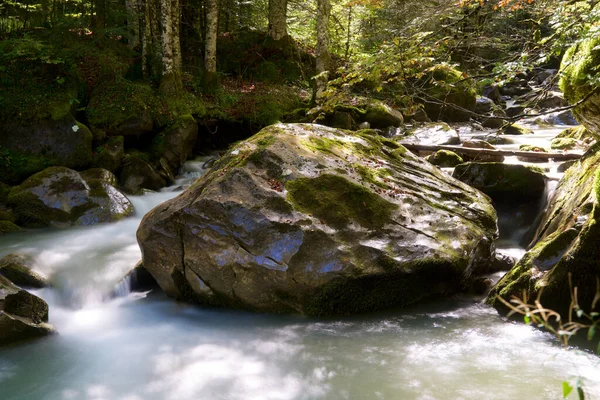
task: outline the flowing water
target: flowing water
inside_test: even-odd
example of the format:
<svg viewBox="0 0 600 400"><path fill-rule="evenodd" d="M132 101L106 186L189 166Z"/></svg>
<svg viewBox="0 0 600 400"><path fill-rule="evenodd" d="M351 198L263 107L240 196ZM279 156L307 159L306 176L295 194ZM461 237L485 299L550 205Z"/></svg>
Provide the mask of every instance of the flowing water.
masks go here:
<svg viewBox="0 0 600 400"><path fill-rule="evenodd" d="M76 229L31 232L3 237L0 242L0 256L12 252L26 252L37 256L37 270L51 278L54 287L33 292L50 303L50 322L58 329L59 335L0 348L0 400L71 399L112 400L169 399L177 400L224 399L562 399L562 381L581 381L590 398L600 398L600 359L580 350L565 350L549 335L524 325L504 321L490 308L471 297L458 297L409 309L334 319L313 319L297 316L266 315L195 307L176 303L160 293L130 293L123 291L115 298L113 290L123 276L141 258L134 234L144 213L178 192L168 191L131 198L137 212L136 216L116 223ZM516 245L522 232L516 229L504 236L501 246L505 252L518 254L524 251ZM184 184L201 173L200 163L187 163L188 174L179 184ZM557 133L541 131L538 137Z"/></svg>

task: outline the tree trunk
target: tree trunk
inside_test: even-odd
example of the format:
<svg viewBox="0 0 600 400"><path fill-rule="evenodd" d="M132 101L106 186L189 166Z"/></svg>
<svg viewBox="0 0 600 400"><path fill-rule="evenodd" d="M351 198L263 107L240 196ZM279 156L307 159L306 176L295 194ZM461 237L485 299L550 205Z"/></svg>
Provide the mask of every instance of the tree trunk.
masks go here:
<svg viewBox="0 0 600 400"><path fill-rule="evenodd" d="M140 43L140 5L138 0L126 0L125 4L127 12L128 37L128 43L130 48L136 48Z"/></svg>
<svg viewBox="0 0 600 400"><path fill-rule="evenodd" d="M162 52L161 67L161 81L160 90L167 93L177 92L181 88L180 71L180 66L179 30L179 0L160 0L161 21L161 48Z"/></svg>
<svg viewBox="0 0 600 400"><path fill-rule="evenodd" d="M274 41L279 41L287 36L287 0L269 0L268 30L268 34L270 38Z"/></svg>
<svg viewBox="0 0 600 400"><path fill-rule="evenodd" d="M213 91L217 86L216 51L218 28L218 0L206 0L206 25L205 48L205 65L204 86L207 91Z"/></svg>
<svg viewBox="0 0 600 400"><path fill-rule="evenodd" d="M330 65L330 57L329 48L330 44L329 21L331 10L330 0L317 0L317 43L316 64L315 91L313 96L315 101L320 101L328 81L328 73Z"/></svg>

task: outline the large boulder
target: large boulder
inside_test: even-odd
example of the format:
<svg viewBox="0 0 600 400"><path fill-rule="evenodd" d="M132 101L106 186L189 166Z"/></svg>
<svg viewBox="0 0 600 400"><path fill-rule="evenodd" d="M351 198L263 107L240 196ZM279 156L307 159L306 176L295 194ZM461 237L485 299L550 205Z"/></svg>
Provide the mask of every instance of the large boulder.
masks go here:
<svg viewBox="0 0 600 400"><path fill-rule="evenodd" d="M278 125L267 127L250 139L235 146L205 175L178 197L158 206L144 217L137 234L145 266L168 296L204 304L243 308L262 311L301 313L314 315L362 312L393 306L403 306L434 296L459 290L475 273L485 271L493 258L493 242L497 234L495 211L486 197L409 152L403 147L372 132L351 134L324 126L304 124Z"/></svg>
<svg viewBox="0 0 600 400"><path fill-rule="evenodd" d="M57 120L50 119L28 123L17 122L0 124L0 181L10 184L18 184L28 177L50 166L62 166L77 169L86 168L92 161L92 134L86 126L76 121L71 115L68 114Z"/></svg>
<svg viewBox="0 0 600 400"><path fill-rule="evenodd" d="M0 275L0 345L7 344L13 342L47 335L54 332L54 328L47 323L48 319L48 305L41 299L16 286L3 276Z"/></svg>
<svg viewBox="0 0 600 400"><path fill-rule="evenodd" d="M429 118L434 121L439 120L447 122L459 122L468 121L472 116L477 104L477 93L471 79L465 79L463 73L451 67L444 65L439 65L426 75L426 82L436 82L436 85L426 84L425 91L425 96L420 96L423 100L424 108Z"/></svg>
<svg viewBox="0 0 600 400"><path fill-rule="evenodd" d="M569 104L576 104L585 98L587 98L584 102L573 109L573 113L578 121L594 134L599 136L600 128L600 94L593 84L590 80L590 76L595 77L598 75L597 67L600 63L600 37L595 37L579 43L571 47L565 54L562 61L561 70L560 88Z"/></svg>
<svg viewBox="0 0 600 400"><path fill-rule="evenodd" d="M129 200L120 192L111 185L98 179L91 179L87 181L76 171L62 167L51 167L32 176L20 185L13 188L9 194L8 199L9 205L13 207L19 225L29 227L66 227L74 225L90 225L103 222L110 222L118 220L132 213L133 207Z"/></svg>
<svg viewBox="0 0 600 400"><path fill-rule="evenodd" d="M600 247L598 243L600 236L600 172L600 153L593 153L569 168L560 182L550 203L543 215L539 226L527 253L493 289L490 293L487 301L503 312L507 311L504 305L498 300L498 296L508 301L513 296L523 297L523 291L527 301L531 303L538 298L543 306L560 312L564 317L568 319L572 298L573 288L577 288L577 300L582 309L588 312L592 310L592 302L596 295L597 281L600 276Z"/></svg>
<svg viewBox="0 0 600 400"><path fill-rule="evenodd" d="M0 275L2 275L16 285L23 287L38 288L42 288L48 285L48 281L43 277L31 269L33 268L34 262L33 258L29 256L21 254L9 254L0 260Z"/></svg>
<svg viewBox="0 0 600 400"><path fill-rule="evenodd" d="M540 168L522 165L516 165L506 164L499 162L470 162L456 166L452 176L457 179L485 193L494 199L503 200L525 201L541 198L545 190L546 177Z"/></svg>

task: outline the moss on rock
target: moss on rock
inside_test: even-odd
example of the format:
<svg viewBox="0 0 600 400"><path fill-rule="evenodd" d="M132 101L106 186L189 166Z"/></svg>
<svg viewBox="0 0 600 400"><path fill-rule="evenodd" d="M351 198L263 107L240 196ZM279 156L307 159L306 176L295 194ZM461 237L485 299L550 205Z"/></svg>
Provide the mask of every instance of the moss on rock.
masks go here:
<svg viewBox="0 0 600 400"><path fill-rule="evenodd" d="M551 149L556 149L565 150L572 149L578 146L579 142L576 139L572 138L556 138L551 141Z"/></svg>
<svg viewBox="0 0 600 400"><path fill-rule="evenodd" d="M464 162L462 158L457 154L451 151L445 150L439 150L433 154L426 157L425 159L432 164L440 167L444 167L451 168L455 166Z"/></svg>
<svg viewBox="0 0 600 400"><path fill-rule="evenodd" d="M398 206L386 201L363 187L350 182L342 177L334 175L323 175L315 179L303 178L287 181L286 186L289 200L296 209L322 219L326 223L336 228L342 228L354 221L367 228L374 229L382 228L389 219L392 213Z"/></svg>

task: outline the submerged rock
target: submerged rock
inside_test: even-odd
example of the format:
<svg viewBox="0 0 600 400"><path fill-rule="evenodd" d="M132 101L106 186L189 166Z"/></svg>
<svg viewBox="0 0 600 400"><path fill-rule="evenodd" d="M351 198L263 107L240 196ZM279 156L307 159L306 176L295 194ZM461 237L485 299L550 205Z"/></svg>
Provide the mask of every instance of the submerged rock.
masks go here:
<svg viewBox="0 0 600 400"><path fill-rule="evenodd" d="M536 167L498 163L484 163L470 162L456 166L452 176L457 179L481 191L495 199L519 201L537 199L541 198L545 190L545 183L546 179L542 170Z"/></svg>
<svg viewBox="0 0 600 400"><path fill-rule="evenodd" d="M318 125L279 125L269 126L250 139L234 147L206 174L181 195L158 206L144 217L137 234L143 255L143 264L167 294L175 298L206 304L273 312L289 312L315 315L363 312L394 306L404 306L432 296L453 292L463 287L474 273L486 270L493 257L493 241L497 234L495 211L485 196L440 171L392 141L362 132L352 134Z"/></svg>
<svg viewBox="0 0 600 400"><path fill-rule="evenodd" d="M497 299L498 295L507 301L513 296L521 297L524 290L527 301L531 303L538 298L544 307L559 311L564 318L568 318L572 297L572 288L577 288L577 300L582 309L588 312L592 310L592 303L596 295L600 276L600 247L598 243L600 236L600 203L600 153L596 152L579 161L568 169L559 184L549 206L544 213L541 221L529 250L510 272L503 277L489 294L487 301L503 312L506 312L505 306Z"/></svg>
<svg viewBox="0 0 600 400"><path fill-rule="evenodd" d="M0 345L7 344L13 342L47 335L54 332L54 328L47 323L48 319L48 306L45 301L16 286L3 276L0 275Z"/></svg>
<svg viewBox="0 0 600 400"><path fill-rule="evenodd" d="M87 181L76 171L61 167L51 167L30 177L20 185L13 188L9 194L8 199L9 205L13 207L19 225L29 227L66 227L74 225L90 225L103 222L110 222L118 220L132 213L133 207L129 200L120 192L108 183L94 179Z"/></svg>
<svg viewBox="0 0 600 400"><path fill-rule="evenodd" d="M9 254L0 260L0 275L2 275L16 285L23 287L38 288L42 288L48 286L48 281L40 275L32 270L33 264L33 260L31 257L21 254Z"/></svg>

